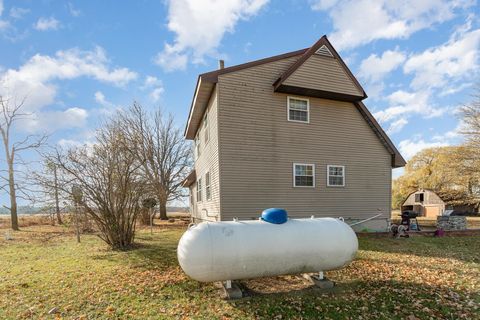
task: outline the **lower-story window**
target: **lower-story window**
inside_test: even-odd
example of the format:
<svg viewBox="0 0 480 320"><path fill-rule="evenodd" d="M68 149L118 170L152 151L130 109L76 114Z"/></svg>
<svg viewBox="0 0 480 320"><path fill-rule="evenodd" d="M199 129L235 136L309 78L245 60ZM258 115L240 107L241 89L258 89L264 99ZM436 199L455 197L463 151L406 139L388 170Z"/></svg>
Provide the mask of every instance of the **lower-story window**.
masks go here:
<svg viewBox="0 0 480 320"><path fill-rule="evenodd" d="M205 175L205 186L206 196L206 200L209 201L211 200L211 195L210 178L210 172L207 172Z"/></svg>
<svg viewBox="0 0 480 320"><path fill-rule="evenodd" d="M202 180L203 179L199 178L196 183L197 191L196 190L197 194L197 202L201 202L202 200Z"/></svg>
<svg viewBox="0 0 480 320"><path fill-rule="evenodd" d="M315 168L314 164L310 164L294 163L293 166L293 180L294 187L314 187L315 185Z"/></svg>
<svg viewBox="0 0 480 320"><path fill-rule="evenodd" d="M345 166L339 165L328 165L327 168L327 186L332 187L341 187L345 186Z"/></svg>

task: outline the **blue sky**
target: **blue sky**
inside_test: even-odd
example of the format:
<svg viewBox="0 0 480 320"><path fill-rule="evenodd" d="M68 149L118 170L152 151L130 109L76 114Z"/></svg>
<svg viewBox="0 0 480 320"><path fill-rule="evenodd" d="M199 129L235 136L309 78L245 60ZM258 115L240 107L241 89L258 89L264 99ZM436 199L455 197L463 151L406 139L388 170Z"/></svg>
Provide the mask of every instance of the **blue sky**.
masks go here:
<svg viewBox="0 0 480 320"><path fill-rule="evenodd" d="M125 106L136 100L148 107L160 106L174 115L179 126L183 127L186 121L197 75L217 68L217 59L224 59L227 66L308 47L325 33L364 87L369 97L365 102L406 158L427 147L453 144L461 142L456 107L469 101L472 87L479 79L480 30L479 5L474 1L409 0L404 2L388 0L287 0L279 1L257 0L169 0L107 1L0 0L0 93L4 95L28 96L26 108L37 115L21 122L16 129L18 135L47 132L51 135L49 142L66 146L89 142L99 121L120 106ZM0 194L0 202L6 203L6 197ZM35 156L26 154L27 160Z"/></svg>

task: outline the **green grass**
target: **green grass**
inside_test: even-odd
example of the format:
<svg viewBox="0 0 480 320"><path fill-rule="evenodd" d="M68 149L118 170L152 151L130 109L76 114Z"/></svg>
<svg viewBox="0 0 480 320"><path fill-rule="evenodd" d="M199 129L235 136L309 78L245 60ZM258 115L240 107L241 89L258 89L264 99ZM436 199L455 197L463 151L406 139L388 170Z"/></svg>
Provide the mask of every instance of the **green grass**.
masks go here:
<svg viewBox="0 0 480 320"><path fill-rule="evenodd" d="M201 284L186 277L177 264L175 251L177 242L184 229L179 228L157 228L152 236L148 231L140 231L137 237L138 248L125 252L111 252L96 236L82 236L82 242L77 245L73 234L59 227L43 227L33 226L13 234L14 240L3 240L3 229L0 244L0 319L52 319L56 317L70 319L153 319L174 318L225 319L229 318L292 319L320 318L329 319L424 319L480 319L480 237L435 238L417 237L407 239L361 238L359 257L346 269L326 273L328 277L337 283L336 290L325 292L308 286L302 278L291 276L245 281L244 285L249 289L250 297L235 301L226 301L220 298L220 290L213 284ZM56 315L49 315L48 311L55 307L59 310Z"/></svg>

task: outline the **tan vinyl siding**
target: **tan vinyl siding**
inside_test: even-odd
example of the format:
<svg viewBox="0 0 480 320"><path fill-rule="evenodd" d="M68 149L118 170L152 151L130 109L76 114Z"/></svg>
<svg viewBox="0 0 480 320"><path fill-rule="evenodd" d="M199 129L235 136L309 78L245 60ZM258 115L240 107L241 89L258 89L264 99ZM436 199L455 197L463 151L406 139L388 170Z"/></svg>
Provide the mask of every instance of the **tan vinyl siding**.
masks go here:
<svg viewBox="0 0 480 320"><path fill-rule="evenodd" d="M288 77L284 83L286 85L312 89L321 90L359 96L363 95L342 67L337 59L314 54L309 58L292 74Z"/></svg>
<svg viewBox="0 0 480 320"><path fill-rule="evenodd" d="M201 155L195 162L195 168L197 179L202 178L202 202L197 202L195 182L190 189L193 196L193 217L202 219L215 220L219 219L220 207L219 159L218 158L218 107L217 91L215 87L207 106L208 118L209 139L207 144L205 144L205 129L203 123L203 117L200 124L199 131L199 137L201 140ZM207 200L206 195L206 181L205 176L207 172L210 172L210 180L211 200Z"/></svg>
<svg viewBox="0 0 480 320"><path fill-rule="evenodd" d="M385 213L385 217L390 217L391 156L352 103L310 98L310 123L287 122L287 95L273 92L272 84L296 59L286 59L219 76L218 88L219 102L219 120L221 184L221 218L226 221L236 217L243 219L258 217L263 208L282 207L288 210L290 217L329 216L339 216L357 218L366 218L378 213L377 208ZM315 188L293 188L293 163L315 163ZM327 187L327 168L328 164L345 166L345 187Z"/></svg>

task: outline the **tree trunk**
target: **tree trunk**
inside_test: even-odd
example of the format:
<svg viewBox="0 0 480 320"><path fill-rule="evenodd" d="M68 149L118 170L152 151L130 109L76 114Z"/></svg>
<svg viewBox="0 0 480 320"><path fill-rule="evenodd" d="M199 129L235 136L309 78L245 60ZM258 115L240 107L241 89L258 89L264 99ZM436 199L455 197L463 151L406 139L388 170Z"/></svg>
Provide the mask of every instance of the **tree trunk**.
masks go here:
<svg viewBox="0 0 480 320"><path fill-rule="evenodd" d="M8 165L9 175L9 186L10 202L11 224L12 230L18 231L19 229L18 220L17 209L16 194L14 178L14 173L13 162L9 161Z"/></svg>
<svg viewBox="0 0 480 320"><path fill-rule="evenodd" d="M55 205L55 210L58 224L63 224L60 213L59 201L58 190L58 186L57 169L55 165L53 169L54 177L54 187Z"/></svg>
<svg viewBox="0 0 480 320"><path fill-rule="evenodd" d="M161 201L159 205L160 209L160 219L163 220L168 220L167 213L166 201Z"/></svg>

